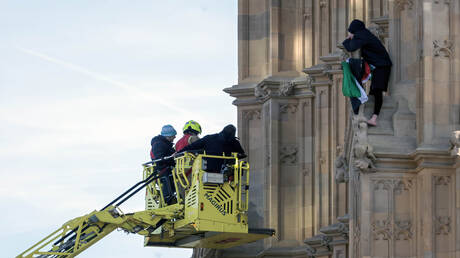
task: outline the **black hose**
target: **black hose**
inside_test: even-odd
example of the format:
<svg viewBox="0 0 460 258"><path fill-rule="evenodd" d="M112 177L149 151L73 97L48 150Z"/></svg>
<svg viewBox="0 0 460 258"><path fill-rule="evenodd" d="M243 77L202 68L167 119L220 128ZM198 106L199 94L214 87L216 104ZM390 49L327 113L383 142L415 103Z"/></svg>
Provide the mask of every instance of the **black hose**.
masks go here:
<svg viewBox="0 0 460 258"><path fill-rule="evenodd" d="M167 156L162 158L150 161L143 164L142 165L144 166L158 162L164 161L175 158L175 155L170 155L172 156ZM176 155L177 157L177 154Z"/></svg>
<svg viewBox="0 0 460 258"><path fill-rule="evenodd" d="M127 196L122 200L115 205L118 206L120 205L130 198L135 194L140 191L140 190L144 188L153 181L160 178L162 176L151 177L155 174L152 174L152 175L148 177L143 185L133 192ZM118 197L117 200L119 199ZM110 203L109 206L111 205Z"/></svg>
<svg viewBox="0 0 460 258"><path fill-rule="evenodd" d="M121 204L131 197L147 185L154 180L160 178L158 177L154 177L155 174L151 175L145 179L137 183L131 187L123 193L101 209L101 211L104 210L109 207L129 193L135 188L141 184L143 184L142 186L127 197L117 204L117 206ZM56 245L61 242L62 242L68 237L72 234L76 232L77 228L74 228L73 230L69 232L54 243L54 245ZM170 156L155 160L145 163L144 165L148 164L152 164L156 162L168 160L172 158L174 158L174 156ZM82 231L86 230L88 227L87 225L86 227L82 229Z"/></svg>
<svg viewBox="0 0 460 258"><path fill-rule="evenodd" d="M115 203L116 202L122 198L127 194L133 190L135 188L141 184L142 184L148 181L153 178L155 174L153 174L151 175L145 179L137 183L123 193L112 201L102 208L101 211L104 210ZM147 185L145 183L141 188L135 191L136 193L141 189ZM131 194L130 197L132 196Z"/></svg>

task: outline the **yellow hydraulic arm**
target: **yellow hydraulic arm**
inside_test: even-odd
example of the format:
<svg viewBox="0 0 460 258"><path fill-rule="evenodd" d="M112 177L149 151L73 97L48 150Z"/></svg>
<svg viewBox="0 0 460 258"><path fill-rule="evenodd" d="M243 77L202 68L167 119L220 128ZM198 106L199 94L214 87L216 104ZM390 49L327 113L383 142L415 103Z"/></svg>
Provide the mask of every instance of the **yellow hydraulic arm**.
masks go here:
<svg viewBox="0 0 460 258"><path fill-rule="evenodd" d="M16 257L29 257L69 257L74 257L116 229L119 228L129 233L135 233L147 236L161 226L164 222L180 215L183 211L183 205L176 204L153 210L148 210L125 214L118 208L120 205L153 181L160 177L154 174L139 182L126 191L99 211L94 211L86 215L71 220L62 225L59 229L49 235ZM171 157L167 157L155 161L161 161Z"/></svg>
<svg viewBox="0 0 460 258"><path fill-rule="evenodd" d="M67 222L60 228L33 246L16 257L74 257L116 229L120 228L127 232L140 234L145 236L151 233L160 226L165 219L169 219L181 212L179 205L172 205L162 209L142 211L129 214L123 214L120 210L113 206L101 211L96 211L81 217L76 218Z"/></svg>

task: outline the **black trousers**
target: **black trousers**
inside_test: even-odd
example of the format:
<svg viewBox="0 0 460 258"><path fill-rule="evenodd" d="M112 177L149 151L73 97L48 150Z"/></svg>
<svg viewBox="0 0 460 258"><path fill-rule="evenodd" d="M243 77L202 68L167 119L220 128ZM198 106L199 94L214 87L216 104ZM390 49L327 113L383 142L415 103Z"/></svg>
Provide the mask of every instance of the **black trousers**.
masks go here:
<svg viewBox="0 0 460 258"><path fill-rule="evenodd" d="M373 114L378 115L379 115L383 102L383 91L378 89L370 92L369 94L374 96L375 101L374 106L374 110Z"/></svg>
<svg viewBox="0 0 460 258"><path fill-rule="evenodd" d="M175 190L174 181L171 168L166 168L166 171L163 171L163 173L160 178L160 180L162 187L163 197L165 201L167 204L171 204L173 202L175 195L174 196Z"/></svg>
<svg viewBox="0 0 460 258"><path fill-rule="evenodd" d="M361 102L358 98L354 97L351 97L350 99L353 111L355 115L358 115L359 111L359 108L361 104Z"/></svg>
<svg viewBox="0 0 460 258"><path fill-rule="evenodd" d="M383 91L387 92L389 80L391 72L391 66L385 66L383 67L376 67L375 69L372 73L372 80L369 95L373 95L375 99L374 112L375 115L379 115L383 102Z"/></svg>

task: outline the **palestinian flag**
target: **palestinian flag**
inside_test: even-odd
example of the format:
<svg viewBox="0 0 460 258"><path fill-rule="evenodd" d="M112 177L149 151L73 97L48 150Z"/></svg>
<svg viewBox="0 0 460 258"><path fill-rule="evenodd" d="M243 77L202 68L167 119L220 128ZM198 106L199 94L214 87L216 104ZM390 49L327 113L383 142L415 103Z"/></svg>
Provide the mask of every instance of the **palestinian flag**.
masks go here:
<svg viewBox="0 0 460 258"><path fill-rule="evenodd" d="M342 62L343 73L342 90L343 95L350 98L355 97L359 99L361 103L362 104L366 102L367 102L368 98L366 93L359 82L357 80L354 76L351 71L351 68L348 62Z"/></svg>
<svg viewBox="0 0 460 258"><path fill-rule="evenodd" d="M371 80L372 76L372 70L373 70L376 68L372 65L370 65L366 62L364 62L364 72L363 76L361 80L362 84L364 84L368 81Z"/></svg>

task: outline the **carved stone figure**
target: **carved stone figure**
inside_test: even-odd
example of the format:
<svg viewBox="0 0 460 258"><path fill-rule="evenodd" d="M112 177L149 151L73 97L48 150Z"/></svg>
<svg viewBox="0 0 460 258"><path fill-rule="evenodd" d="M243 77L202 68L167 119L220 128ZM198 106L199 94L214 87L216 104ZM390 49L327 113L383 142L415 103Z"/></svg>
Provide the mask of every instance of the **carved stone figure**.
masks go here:
<svg viewBox="0 0 460 258"><path fill-rule="evenodd" d="M434 52L434 56L437 57L448 57L452 56L453 50L453 41L449 40L434 40L433 42Z"/></svg>
<svg viewBox="0 0 460 258"><path fill-rule="evenodd" d="M379 24L373 23L372 24L368 26L369 31L370 31L377 37L381 40L383 41L384 37L383 38L384 31L385 30L378 25Z"/></svg>
<svg viewBox="0 0 460 258"><path fill-rule="evenodd" d="M401 10L404 10L406 7L407 5L408 9L412 9L414 4L413 1L414 0L396 0L395 3L396 7Z"/></svg>
<svg viewBox="0 0 460 258"><path fill-rule="evenodd" d="M460 131L453 131L451 135L450 141L451 145L451 155L454 156L460 156Z"/></svg>
<svg viewBox="0 0 460 258"><path fill-rule="evenodd" d="M435 222L435 233L438 235L449 235L451 231L451 220L449 216L437 216Z"/></svg>
<svg viewBox="0 0 460 258"><path fill-rule="evenodd" d="M373 147L369 143L367 133L367 128L368 128L366 120L363 116L359 115L354 117L353 120L354 127L353 125L354 135L355 141L353 147L353 152L355 160L354 163L355 167L359 168L363 172L372 172L376 169L373 162L377 159L373 153Z"/></svg>
<svg viewBox="0 0 460 258"><path fill-rule="evenodd" d="M281 164L289 165L293 165L296 164L297 160L297 154L298 150L297 146L283 146L280 151L280 160Z"/></svg>
<svg viewBox="0 0 460 258"><path fill-rule="evenodd" d="M258 84L254 89L254 93L255 97L259 100L264 100L270 96L271 91L266 88L266 86Z"/></svg>
<svg viewBox="0 0 460 258"><path fill-rule="evenodd" d="M292 94L294 90L294 83L289 81L286 81L282 83L280 88L279 91L279 95L282 96L288 96Z"/></svg>
<svg viewBox="0 0 460 258"><path fill-rule="evenodd" d="M335 163L335 179L337 183L339 183L348 182L349 178L348 171L348 166L343 154L342 154L336 158Z"/></svg>

